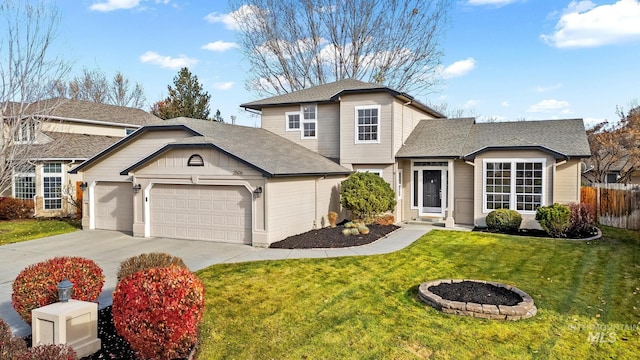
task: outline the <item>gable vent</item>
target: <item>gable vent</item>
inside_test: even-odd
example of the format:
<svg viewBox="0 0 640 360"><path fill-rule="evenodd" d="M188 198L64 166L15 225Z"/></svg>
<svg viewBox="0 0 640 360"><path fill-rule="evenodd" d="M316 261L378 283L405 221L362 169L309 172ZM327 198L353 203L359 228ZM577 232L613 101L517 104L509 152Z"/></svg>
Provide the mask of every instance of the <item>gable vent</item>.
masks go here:
<svg viewBox="0 0 640 360"><path fill-rule="evenodd" d="M192 154L194 155L191 155L188 161L187 166L204 166L204 162L202 157L201 156L197 154Z"/></svg>

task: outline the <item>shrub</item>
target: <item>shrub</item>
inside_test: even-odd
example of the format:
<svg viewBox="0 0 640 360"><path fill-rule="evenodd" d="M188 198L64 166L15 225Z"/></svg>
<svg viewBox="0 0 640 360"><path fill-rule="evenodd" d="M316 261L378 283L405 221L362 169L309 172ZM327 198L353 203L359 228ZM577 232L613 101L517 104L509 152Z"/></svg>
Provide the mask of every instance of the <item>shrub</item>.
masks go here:
<svg viewBox="0 0 640 360"><path fill-rule="evenodd" d="M570 225L570 221L571 213L568 206L556 203L550 206L544 206L537 209L535 218L543 229L552 237L565 237Z"/></svg>
<svg viewBox="0 0 640 360"><path fill-rule="evenodd" d="M342 230L342 234L345 236L347 236L351 235L351 230L350 228L346 228Z"/></svg>
<svg viewBox="0 0 640 360"><path fill-rule="evenodd" d="M357 228L350 228L352 229L348 229L350 230L350 234L353 235L358 235L360 234L360 230Z"/></svg>
<svg viewBox="0 0 640 360"><path fill-rule="evenodd" d="M329 222L331 228L335 228L336 226L337 219L338 215L336 212L331 211L329 212L328 213L327 218Z"/></svg>
<svg viewBox="0 0 640 360"><path fill-rule="evenodd" d="M7 197L2 197L0 200L0 220L12 220L32 218L34 215L34 202L31 200L26 200Z"/></svg>
<svg viewBox="0 0 640 360"><path fill-rule="evenodd" d="M69 345L63 344L53 345L55 344L45 344L41 345L38 345L29 349L19 357L16 359L23 360L74 360L78 359L77 355L73 349Z"/></svg>
<svg viewBox="0 0 640 360"><path fill-rule="evenodd" d="M516 210L506 209L497 209L490 212L487 216L485 221L489 230L492 231L507 233L512 233L517 232L520 227L522 221L522 217Z"/></svg>
<svg viewBox="0 0 640 360"><path fill-rule="evenodd" d="M594 229L595 225L595 218L593 215L592 210L590 205L582 203L573 203L569 205L570 214L570 225L568 229L567 233L573 235L578 236L591 233Z"/></svg>
<svg viewBox="0 0 640 360"><path fill-rule="evenodd" d="M117 273L117 280L119 281L122 279L139 271L146 270L152 268L168 267L174 265L188 269L188 268L182 259L165 253L145 253L147 254L142 254L126 259L121 263Z"/></svg>
<svg viewBox="0 0 640 360"><path fill-rule="evenodd" d="M367 226L363 225L362 225L358 227L358 229L359 233L365 235L369 234L370 230Z"/></svg>
<svg viewBox="0 0 640 360"><path fill-rule="evenodd" d="M355 217L369 223L373 221L377 215L387 212L393 211L396 205L395 194L390 185L378 175L367 172L358 172L349 176L346 180L342 181L340 190L341 198L341 203L345 209L350 210Z"/></svg>
<svg viewBox="0 0 640 360"><path fill-rule="evenodd" d="M204 287L200 280L186 268L175 266L160 268L153 268L137 272L120 280L113 294L112 314L114 325L118 334L128 341L138 357L146 359L171 359L185 356L197 341L198 329L204 310Z"/></svg>
<svg viewBox="0 0 640 360"><path fill-rule="evenodd" d="M94 261L79 257L57 257L29 266L21 271L13 283L12 303L14 308L25 322L31 323L31 310L54 303L58 301L57 284L66 278L73 283L73 289L72 298L91 302L96 301L101 292L105 280L102 270Z"/></svg>
<svg viewBox="0 0 640 360"><path fill-rule="evenodd" d="M25 341L21 338L13 336L11 329L7 323L0 319L0 359L5 360L10 360L17 359L21 355L26 352L27 349Z"/></svg>
<svg viewBox="0 0 640 360"><path fill-rule="evenodd" d="M389 214L387 214L385 215L376 217L375 221L376 223L377 224L385 226L392 225L395 223L395 219L393 215Z"/></svg>

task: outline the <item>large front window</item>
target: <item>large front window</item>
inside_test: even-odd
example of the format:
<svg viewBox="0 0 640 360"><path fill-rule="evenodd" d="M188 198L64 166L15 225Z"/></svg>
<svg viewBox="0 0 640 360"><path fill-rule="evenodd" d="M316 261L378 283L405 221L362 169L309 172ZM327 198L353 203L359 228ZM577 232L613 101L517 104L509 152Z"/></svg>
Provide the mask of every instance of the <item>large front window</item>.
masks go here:
<svg viewBox="0 0 640 360"><path fill-rule="evenodd" d="M27 165L21 169L17 169L14 171L13 184L13 197L20 199L27 199L32 200L35 196L36 191L35 178L35 165Z"/></svg>
<svg viewBox="0 0 640 360"><path fill-rule="evenodd" d="M380 143L379 130L379 122L380 106L356 106L355 108L356 136L355 143Z"/></svg>
<svg viewBox="0 0 640 360"><path fill-rule="evenodd" d="M501 208L512 209L524 212L535 212L537 208L543 205L544 195L544 171L545 163L544 159L535 159L531 160L504 161L486 160L484 164L484 207L487 212Z"/></svg>
<svg viewBox="0 0 640 360"><path fill-rule="evenodd" d="M62 207L61 189L62 185L62 163L48 163L43 165L43 187L44 209L50 210L61 209Z"/></svg>

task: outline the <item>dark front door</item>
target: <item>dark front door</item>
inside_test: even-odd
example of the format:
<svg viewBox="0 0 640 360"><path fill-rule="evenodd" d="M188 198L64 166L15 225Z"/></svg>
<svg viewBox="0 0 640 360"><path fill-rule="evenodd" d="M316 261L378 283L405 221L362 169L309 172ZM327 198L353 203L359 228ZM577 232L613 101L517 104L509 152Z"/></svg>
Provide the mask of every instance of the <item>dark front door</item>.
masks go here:
<svg viewBox="0 0 640 360"><path fill-rule="evenodd" d="M441 208L441 170L423 170L423 204L422 204L424 208Z"/></svg>

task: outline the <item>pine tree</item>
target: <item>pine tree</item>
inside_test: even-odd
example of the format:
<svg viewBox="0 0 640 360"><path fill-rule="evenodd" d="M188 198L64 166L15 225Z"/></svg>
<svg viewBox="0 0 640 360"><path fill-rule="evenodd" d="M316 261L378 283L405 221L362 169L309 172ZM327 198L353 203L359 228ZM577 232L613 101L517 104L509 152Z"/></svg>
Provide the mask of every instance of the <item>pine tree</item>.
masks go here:
<svg viewBox="0 0 640 360"><path fill-rule="evenodd" d="M184 67L179 72L173 79L174 86L169 85L168 90L169 94L167 98L157 102L152 106L151 113L163 119L168 119L178 117L186 117L207 120L210 112L209 108L210 94L204 90L197 77L190 72L188 68Z"/></svg>

